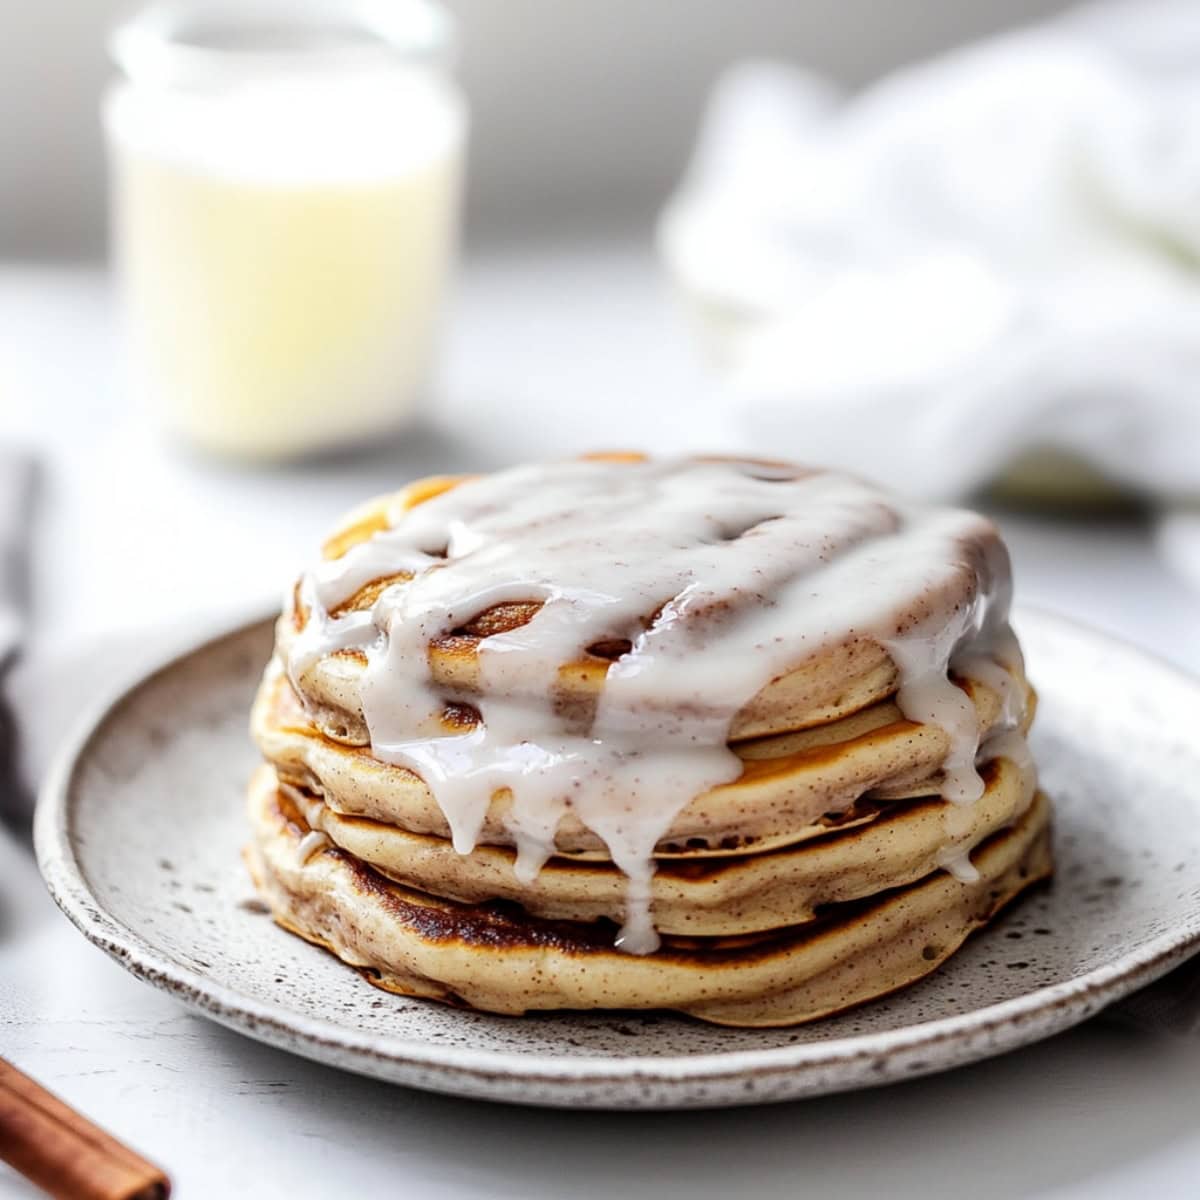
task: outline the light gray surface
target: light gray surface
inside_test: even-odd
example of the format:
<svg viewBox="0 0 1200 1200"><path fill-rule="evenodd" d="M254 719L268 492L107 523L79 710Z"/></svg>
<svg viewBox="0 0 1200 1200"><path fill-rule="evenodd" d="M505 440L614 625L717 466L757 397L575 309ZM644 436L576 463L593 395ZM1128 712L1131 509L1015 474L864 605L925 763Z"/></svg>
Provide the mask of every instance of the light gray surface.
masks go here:
<svg viewBox="0 0 1200 1200"><path fill-rule="evenodd" d="M883 1090L749 1111L633 1116L534 1112L420 1095L315 1066L221 1030L126 976L57 915L24 854L0 839L0 1051L172 1169L182 1198L236 1194L235 1180L258 1179L260 1195L306 1197L367 1188L437 1198L625 1195L653 1200L703 1196L1026 1196L1106 1200L1137 1194L1190 1198L1200 1171L1200 1044L1155 1038L1096 1023L995 1061ZM50 472L38 584L43 639L57 662L70 664L73 644L108 629L145 630L196 611L268 601L342 505L427 465L549 453L591 445L721 445L712 396L664 299L647 249L621 245L497 254L476 262L465 280L434 432L371 461L259 476L178 458L131 429L111 385L106 293L94 272L0 273L0 429L47 448ZM1197 599L1161 566L1137 523L1095 526L1006 520L1022 599L1064 610L1199 670ZM37 701L42 753L84 683L66 666ZM0 1174L0 1195L28 1196L22 1185Z"/></svg>
<svg viewBox="0 0 1200 1200"><path fill-rule="evenodd" d="M854 85L958 42L1061 9L1064 0L910 0L899 6L868 0L741 0L737 3L701 4L691 0L574 0L562 5L549 0L448 0L461 23L464 83L474 110L468 215L471 236L487 237L500 228L538 229L566 222L588 226L615 218L649 220L684 164L708 88L719 69L744 55L789 57ZM74 257L101 252L104 238L104 163L97 112L100 92L110 75L103 48L104 31L118 15L137 7L136 0L39 0L5 22L0 59L0 255Z"/></svg>

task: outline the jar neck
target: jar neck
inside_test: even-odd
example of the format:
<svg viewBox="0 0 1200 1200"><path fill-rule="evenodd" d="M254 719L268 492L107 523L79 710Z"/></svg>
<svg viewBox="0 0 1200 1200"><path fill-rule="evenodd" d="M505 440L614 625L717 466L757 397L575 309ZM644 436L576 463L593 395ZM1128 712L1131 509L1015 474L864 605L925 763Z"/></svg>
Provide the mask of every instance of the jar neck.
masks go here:
<svg viewBox="0 0 1200 1200"><path fill-rule="evenodd" d="M147 7L113 31L108 45L113 59L130 83L168 89L210 91L268 79L305 79L413 68L449 73L453 64L453 27L447 12L429 0L163 0Z"/></svg>

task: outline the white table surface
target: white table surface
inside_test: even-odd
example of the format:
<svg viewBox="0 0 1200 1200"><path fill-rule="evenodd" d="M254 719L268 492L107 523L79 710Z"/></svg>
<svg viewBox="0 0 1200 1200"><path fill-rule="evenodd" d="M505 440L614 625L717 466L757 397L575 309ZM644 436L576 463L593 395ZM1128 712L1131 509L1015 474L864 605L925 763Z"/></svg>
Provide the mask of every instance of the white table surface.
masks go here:
<svg viewBox="0 0 1200 1200"><path fill-rule="evenodd" d="M83 941L51 905L24 850L0 836L0 1052L170 1169L180 1197L391 1195L410 1197L631 1198L908 1196L1089 1198L1200 1196L1200 1044L1145 1035L1098 1021L1026 1050L944 1075L863 1093L757 1109L653 1115L552 1112L459 1101L382 1085L308 1063L221 1029L139 983ZM460 288L442 382L423 428L363 458L259 472L202 461L160 446L126 410L112 368L112 322L107 290L97 270L0 270L0 439L37 447L47 468L36 580L39 652L61 663L98 636L183 624L198 615L268 605L341 507L425 470L482 466L593 447L724 448L738 441L644 246L601 242L495 251L472 260ZM1199 597L1159 563L1145 525L1001 517L1015 558L1019 595L1121 634L1194 670L1200 668ZM55 705L37 719L35 754L45 756L62 719ZM27 1185L0 1167L0 1197L33 1195Z"/></svg>

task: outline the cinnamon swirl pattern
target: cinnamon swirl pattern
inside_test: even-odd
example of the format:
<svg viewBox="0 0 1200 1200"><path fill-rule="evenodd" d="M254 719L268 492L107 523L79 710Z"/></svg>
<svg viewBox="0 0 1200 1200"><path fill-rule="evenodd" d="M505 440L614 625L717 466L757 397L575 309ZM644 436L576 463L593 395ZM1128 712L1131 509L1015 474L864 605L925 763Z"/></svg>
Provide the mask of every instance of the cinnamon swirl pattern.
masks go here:
<svg viewBox="0 0 1200 1200"><path fill-rule="evenodd" d="M674 1008L720 1024L794 1024L871 999L928 973L1022 889L1050 874L1049 811L1025 743L1035 703L1007 618L1011 586L1007 555L992 524L969 512L915 506L843 474L744 459L658 460L622 454L416 484L352 512L290 593L251 721L266 762L250 784L250 870L280 924L329 949L386 989L506 1013L559 1008Z"/></svg>

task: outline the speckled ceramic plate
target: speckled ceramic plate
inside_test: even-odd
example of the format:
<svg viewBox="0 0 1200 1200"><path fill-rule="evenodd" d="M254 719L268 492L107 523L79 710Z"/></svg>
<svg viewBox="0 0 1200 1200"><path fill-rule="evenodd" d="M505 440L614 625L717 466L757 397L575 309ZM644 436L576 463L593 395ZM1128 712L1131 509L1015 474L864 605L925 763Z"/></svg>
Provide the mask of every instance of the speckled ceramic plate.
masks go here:
<svg viewBox="0 0 1200 1200"><path fill-rule="evenodd" d="M204 644L145 678L111 704L65 754L41 797L35 831L41 869L56 900L83 933L137 975L211 1018L261 1040L337 1066L415 1087L498 1100L561 1106L676 1107L753 1103L878 1084L990 1056L1062 1030L1164 972L1200 944L1200 685L1123 645L1044 614L1024 612L1018 626L1042 700L1034 742L1045 786L1057 803L1058 882L1024 901L932 976L907 990L844 1015L793 1030L729 1030L662 1014L553 1015L511 1018L469 1013L382 994L327 954L277 929L255 898L241 862L244 782L257 758L245 732L251 696L272 641L269 622L258 623Z"/></svg>

